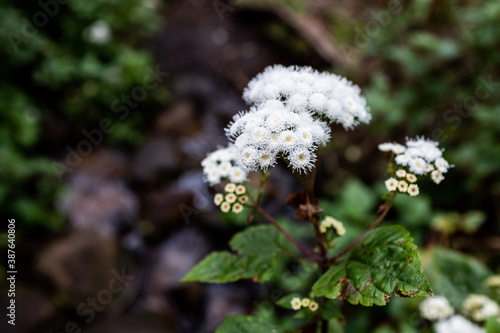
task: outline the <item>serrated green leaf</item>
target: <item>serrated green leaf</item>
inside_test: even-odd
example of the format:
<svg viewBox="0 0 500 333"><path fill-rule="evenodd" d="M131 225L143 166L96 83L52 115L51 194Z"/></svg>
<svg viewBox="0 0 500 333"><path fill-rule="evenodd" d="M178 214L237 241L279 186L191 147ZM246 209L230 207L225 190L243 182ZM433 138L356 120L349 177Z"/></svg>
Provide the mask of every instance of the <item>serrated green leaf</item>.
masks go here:
<svg viewBox="0 0 500 333"><path fill-rule="evenodd" d="M320 278L314 285L312 295L316 297L323 296L333 299L338 297L347 300L353 304L361 304L365 306L380 305L385 305L394 290L398 296L407 297L423 297L432 295L432 290L423 272L419 256L409 232L401 226L388 226L375 229L366 236L362 243L355 247L346 262L341 265L332 267L325 273Z"/></svg>
<svg viewBox="0 0 500 333"><path fill-rule="evenodd" d="M253 316L246 316L240 315L226 318L221 326L220 325L214 333L252 333L259 332L280 333L285 331L277 328L269 322L265 321Z"/></svg>
<svg viewBox="0 0 500 333"><path fill-rule="evenodd" d="M226 251L220 252L215 252L209 255L191 270L181 281L184 282L192 282L196 281L210 283L220 283L233 282L240 279L251 278L257 278L259 282L264 282L269 280L276 270L279 257L282 251L278 244L279 233L273 226L265 225L250 227L234 236L229 243L231 248L238 253L236 255Z"/></svg>

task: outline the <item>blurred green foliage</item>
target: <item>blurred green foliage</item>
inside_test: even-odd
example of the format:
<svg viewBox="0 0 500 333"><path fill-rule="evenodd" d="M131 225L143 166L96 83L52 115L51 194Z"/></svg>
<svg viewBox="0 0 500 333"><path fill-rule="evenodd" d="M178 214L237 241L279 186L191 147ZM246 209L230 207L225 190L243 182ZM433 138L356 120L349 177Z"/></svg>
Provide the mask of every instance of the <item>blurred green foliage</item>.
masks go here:
<svg viewBox="0 0 500 333"><path fill-rule="evenodd" d="M61 185L47 155L57 159L66 157L60 155L66 144L77 143L85 138L80 131L98 128L100 120L105 117L113 118L114 131L105 136L106 142L127 146L135 144L143 136L146 110L152 110L169 96L163 87L148 92L147 98L123 120L111 112L111 104L123 94L129 94L132 88L142 84L148 68L155 68L151 55L147 50L147 44L160 21L159 8L160 3L154 0L143 1L137 0L102 0L74 1L22 2L8 0L3 2L0 13L3 46L0 50L2 79L0 83L0 170L0 201L4 215L16 218L19 227L39 226L43 228L58 229L63 221L54 208L55 197L61 192Z"/></svg>

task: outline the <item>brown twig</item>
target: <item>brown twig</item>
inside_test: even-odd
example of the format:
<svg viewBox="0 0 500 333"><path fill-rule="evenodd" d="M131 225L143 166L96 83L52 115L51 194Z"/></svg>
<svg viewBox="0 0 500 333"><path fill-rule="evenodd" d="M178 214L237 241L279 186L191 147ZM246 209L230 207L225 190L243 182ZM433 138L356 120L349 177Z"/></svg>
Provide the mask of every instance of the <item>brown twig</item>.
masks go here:
<svg viewBox="0 0 500 333"><path fill-rule="evenodd" d="M395 195L393 192L391 199L385 202L383 210L379 216L361 235L346 248L338 254L327 260L332 263L334 262L352 249L372 230L379 224L382 222L385 217L392 206L394 199Z"/></svg>
<svg viewBox="0 0 500 333"><path fill-rule="evenodd" d="M265 218L279 230L289 241L293 244L303 253L311 258L318 263L322 261L322 258L320 258L316 255L305 248L295 239L289 234L283 228L279 223L264 210L260 205L256 204L255 209L261 213L264 218Z"/></svg>

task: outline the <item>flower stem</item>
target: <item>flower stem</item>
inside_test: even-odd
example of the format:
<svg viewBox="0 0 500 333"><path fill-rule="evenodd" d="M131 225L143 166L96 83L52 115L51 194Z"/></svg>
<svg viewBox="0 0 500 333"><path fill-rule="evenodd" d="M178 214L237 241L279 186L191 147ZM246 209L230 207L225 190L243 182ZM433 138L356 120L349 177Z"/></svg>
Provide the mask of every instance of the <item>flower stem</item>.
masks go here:
<svg viewBox="0 0 500 333"><path fill-rule="evenodd" d="M279 230L289 241L293 244L303 253L311 258L318 263L322 261L322 258L319 257L302 246L300 243L284 230L282 226L272 217L263 209L260 205L256 204L255 209L260 212L264 218L265 218Z"/></svg>
<svg viewBox="0 0 500 333"><path fill-rule="evenodd" d="M389 211L392 206L394 200L395 194L396 193L393 193L391 199L386 201L383 205L383 210L379 216L361 235L346 248L338 254L329 259L329 262L333 263L340 258L345 254L354 248L357 244L361 242L365 236L379 224L381 223Z"/></svg>

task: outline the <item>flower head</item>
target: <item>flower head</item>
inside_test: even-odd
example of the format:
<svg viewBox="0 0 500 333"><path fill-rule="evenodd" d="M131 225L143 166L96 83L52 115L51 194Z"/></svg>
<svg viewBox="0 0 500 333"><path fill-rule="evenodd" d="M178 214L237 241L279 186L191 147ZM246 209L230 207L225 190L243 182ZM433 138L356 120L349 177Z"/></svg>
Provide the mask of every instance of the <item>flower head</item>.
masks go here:
<svg viewBox="0 0 500 333"><path fill-rule="evenodd" d="M228 179L233 183L241 183L247 180L247 173L240 165L237 159L239 155L235 154L237 150L232 144L226 148L219 149L207 155L207 157L201 162L205 179L211 186L219 183L224 179Z"/></svg>
<svg viewBox="0 0 500 333"><path fill-rule="evenodd" d="M434 298L427 298L420 303L419 308L422 318L433 321L436 320L442 320L452 315L453 315L454 311L445 297L441 296L437 296Z"/></svg>
<svg viewBox="0 0 500 333"><path fill-rule="evenodd" d="M293 310L300 310L300 309L302 305L301 299L297 297L293 297L291 301L291 306Z"/></svg>
<svg viewBox="0 0 500 333"><path fill-rule="evenodd" d="M470 333L485 333L484 329L474 324L462 316L460 315L453 315L447 319L439 321L434 324L434 329L436 333L461 333L465 332Z"/></svg>
<svg viewBox="0 0 500 333"><path fill-rule="evenodd" d="M497 316L499 313L499 307L497 303L484 295L472 294L466 298L463 304L463 310L466 315L475 321L482 321L486 320L489 316Z"/></svg>
<svg viewBox="0 0 500 333"><path fill-rule="evenodd" d="M416 175L430 175L432 180L437 184L441 182L444 178L442 173L446 173L451 166L442 156L443 150L439 149L437 142L420 137L414 138L407 138L405 146L395 143L383 143L378 146L381 151L387 152L391 152L395 154L394 161L401 168L396 171L396 175L399 179L405 177L404 174L406 171L406 180L411 183L415 183L417 179Z"/></svg>
<svg viewBox="0 0 500 333"><path fill-rule="evenodd" d="M360 122L367 123L372 119L365 100L360 94L360 88L344 78L330 73L321 73L309 67L302 67L296 66L286 67L279 65L267 67L267 68L250 81L244 92L243 97L248 104L261 105L269 101L282 101L287 108L296 113L310 113L316 118L326 118L329 124L338 123L347 128L351 128Z"/></svg>

